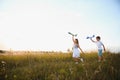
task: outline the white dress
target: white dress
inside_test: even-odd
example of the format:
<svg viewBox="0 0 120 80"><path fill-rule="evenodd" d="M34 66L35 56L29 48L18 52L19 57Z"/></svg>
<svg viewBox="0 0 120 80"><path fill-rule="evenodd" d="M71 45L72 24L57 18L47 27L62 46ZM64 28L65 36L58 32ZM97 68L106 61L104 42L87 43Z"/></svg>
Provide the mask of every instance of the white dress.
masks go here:
<svg viewBox="0 0 120 80"><path fill-rule="evenodd" d="M74 44L73 49L73 57L75 58L79 58L80 56L80 52L78 47L77 44Z"/></svg>

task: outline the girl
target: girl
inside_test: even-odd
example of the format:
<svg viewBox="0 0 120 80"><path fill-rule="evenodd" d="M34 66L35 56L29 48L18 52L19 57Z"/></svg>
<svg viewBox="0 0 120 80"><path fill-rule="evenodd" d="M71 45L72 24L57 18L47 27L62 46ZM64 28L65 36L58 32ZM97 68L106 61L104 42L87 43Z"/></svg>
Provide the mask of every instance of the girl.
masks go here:
<svg viewBox="0 0 120 80"><path fill-rule="evenodd" d="M80 51L79 51L80 49L82 53L84 53L80 47L78 39L74 39L74 36L72 36L73 44L74 42L73 51L73 57L77 65L80 60ZM83 61L82 58L81 61Z"/></svg>

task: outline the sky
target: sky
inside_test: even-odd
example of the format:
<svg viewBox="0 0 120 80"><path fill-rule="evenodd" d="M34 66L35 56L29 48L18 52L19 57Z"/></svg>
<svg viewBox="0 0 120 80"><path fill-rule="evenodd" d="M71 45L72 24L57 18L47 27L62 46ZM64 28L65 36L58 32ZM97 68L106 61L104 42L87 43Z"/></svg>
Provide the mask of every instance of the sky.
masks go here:
<svg viewBox="0 0 120 80"><path fill-rule="evenodd" d="M98 36L97 35L101 36L101 40L104 44L107 50L114 51L120 51L120 36L119 38L120 30L120 0L0 0L0 49L7 50L11 50L9 49L16 50L31 50L52 51L65 51L72 48L73 44L71 37L67 32L71 32L79 35L75 38L78 38L80 46L83 50L83 51L87 51L96 50L96 45L86 38L88 36L94 35Z"/></svg>

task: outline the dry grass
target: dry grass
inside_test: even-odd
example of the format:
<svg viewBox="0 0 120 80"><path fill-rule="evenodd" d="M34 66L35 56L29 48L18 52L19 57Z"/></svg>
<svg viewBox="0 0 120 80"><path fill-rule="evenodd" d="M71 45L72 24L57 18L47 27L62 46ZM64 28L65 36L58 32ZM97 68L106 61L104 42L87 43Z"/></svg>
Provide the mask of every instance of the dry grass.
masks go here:
<svg viewBox="0 0 120 80"><path fill-rule="evenodd" d="M105 53L104 56L106 59L107 60L99 63L97 60L97 53L94 52L90 54L84 54L86 55L81 54L81 55L84 59L84 63L80 62L79 64L75 64L75 63L72 58L72 54L70 53L66 53L48 52L44 53L38 52L17 52L19 53L11 52L13 53L9 53L0 55L0 80L119 80L120 78L120 63L119 65L120 59L120 54L109 54Z"/></svg>

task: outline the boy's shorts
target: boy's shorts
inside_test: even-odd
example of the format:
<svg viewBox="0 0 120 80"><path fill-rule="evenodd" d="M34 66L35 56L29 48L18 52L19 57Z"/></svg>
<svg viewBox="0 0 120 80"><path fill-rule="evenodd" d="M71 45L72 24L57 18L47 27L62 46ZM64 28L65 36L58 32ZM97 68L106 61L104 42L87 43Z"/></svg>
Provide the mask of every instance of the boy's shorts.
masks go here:
<svg viewBox="0 0 120 80"><path fill-rule="evenodd" d="M102 56L102 50L98 50L98 56Z"/></svg>

